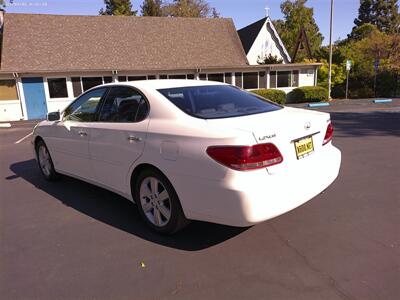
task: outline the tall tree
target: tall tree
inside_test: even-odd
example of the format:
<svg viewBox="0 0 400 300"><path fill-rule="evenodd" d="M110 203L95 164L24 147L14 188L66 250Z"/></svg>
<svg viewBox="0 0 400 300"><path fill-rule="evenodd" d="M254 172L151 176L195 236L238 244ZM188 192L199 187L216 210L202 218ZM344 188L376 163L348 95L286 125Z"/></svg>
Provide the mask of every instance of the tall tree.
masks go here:
<svg viewBox="0 0 400 300"><path fill-rule="evenodd" d="M168 16L175 17L212 17L214 18L219 17L219 13L204 0L174 0L173 2L164 6L164 14Z"/></svg>
<svg viewBox="0 0 400 300"><path fill-rule="evenodd" d="M399 32L400 20L399 11L398 13L399 7L396 0L374 0L373 7L374 19L374 23L382 32L389 33L394 33Z"/></svg>
<svg viewBox="0 0 400 300"><path fill-rule="evenodd" d="M372 13L373 11L373 0L360 0L360 5L358 11L358 18L355 19L354 22L356 26L360 26L364 24L369 23L374 24L374 17Z"/></svg>
<svg viewBox="0 0 400 300"><path fill-rule="evenodd" d="M161 16L163 15L162 8L162 0L144 0L142 5L141 6L141 15L144 16Z"/></svg>
<svg viewBox="0 0 400 300"><path fill-rule="evenodd" d="M132 10L132 5L130 0L104 0L104 3L106 7L105 9L102 8L99 12L100 15L121 15L132 16L136 15L137 11Z"/></svg>
<svg viewBox="0 0 400 300"><path fill-rule="evenodd" d="M312 54L316 53L322 44L323 38L315 21L313 13L314 13L313 9L305 6L307 0L286 0L280 5L284 18L283 22L279 21L275 22L278 31L282 40L290 54L293 55L295 46L297 41L297 38L302 27L304 28L308 37ZM297 57L297 61L301 61L305 59L306 55L305 51L299 51Z"/></svg>

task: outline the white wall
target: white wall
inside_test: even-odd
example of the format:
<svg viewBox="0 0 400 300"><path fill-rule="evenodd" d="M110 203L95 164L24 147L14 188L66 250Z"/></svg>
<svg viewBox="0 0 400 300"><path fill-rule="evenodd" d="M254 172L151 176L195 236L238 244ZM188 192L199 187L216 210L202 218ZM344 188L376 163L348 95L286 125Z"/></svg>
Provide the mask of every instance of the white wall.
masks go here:
<svg viewBox="0 0 400 300"><path fill-rule="evenodd" d="M308 68L306 68L300 69L299 76L299 86L314 86L315 82L315 68L311 66Z"/></svg>
<svg viewBox="0 0 400 300"><path fill-rule="evenodd" d="M279 58L283 59L283 58L279 49L272 38L271 34L267 29L266 21L259 33L247 55L248 60L250 65L258 65L257 60L260 55L263 56L270 53L277 56Z"/></svg>
<svg viewBox="0 0 400 300"><path fill-rule="evenodd" d="M15 121L20 120L24 117L22 115L20 101L18 100L1 100L0 103L0 122L9 121Z"/></svg>

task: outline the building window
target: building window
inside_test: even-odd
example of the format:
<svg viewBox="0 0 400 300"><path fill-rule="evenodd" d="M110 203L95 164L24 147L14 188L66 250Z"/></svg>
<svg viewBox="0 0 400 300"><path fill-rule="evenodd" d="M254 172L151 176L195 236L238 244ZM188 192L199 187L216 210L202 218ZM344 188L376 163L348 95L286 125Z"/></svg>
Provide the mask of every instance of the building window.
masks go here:
<svg viewBox="0 0 400 300"><path fill-rule="evenodd" d="M16 87L16 83L14 79L9 79L11 80L0 80L0 100L18 100L17 92Z"/></svg>
<svg viewBox="0 0 400 300"><path fill-rule="evenodd" d="M148 78L145 76L128 76L128 81L134 81L141 80L145 80Z"/></svg>
<svg viewBox="0 0 400 300"><path fill-rule="evenodd" d="M154 79L156 79L156 76L154 75L148 75L147 77L149 80Z"/></svg>
<svg viewBox="0 0 400 300"><path fill-rule="evenodd" d="M162 79L166 79L169 77L166 75L160 75L159 78Z"/></svg>
<svg viewBox="0 0 400 300"><path fill-rule="evenodd" d="M259 89L265 89L266 87L266 72L259 72Z"/></svg>
<svg viewBox="0 0 400 300"><path fill-rule="evenodd" d="M193 80L195 77L195 75L193 74L187 74L187 79Z"/></svg>
<svg viewBox="0 0 400 300"><path fill-rule="evenodd" d="M181 75L173 74L175 75L169 75L168 78L171 79L186 79L186 75L185 74Z"/></svg>
<svg viewBox="0 0 400 300"><path fill-rule="evenodd" d="M66 82L66 78L47 78L49 94L50 98L68 98L68 94Z"/></svg>
<svg viewBox="0 0 400 300"><path fill-rule="evenodd" d="M74 97L75 97L79 96L82 92L81 81L80 77L73 77L71 78L72 84Z"/></svg>
<svg viewBox="0 0 400 300"><path fill-rule="evenodd" d="M287 87L291 87L291 71L278 71L277 76L277 87L280 88Z"/></svg>
<svg viewBox="0 0 400 300"><path fill-rule="evenodd" d="M247 73L243 73L243 88L246 89L257 89L258 87L258 72L249 72Z"/></svg>
<svg viewBox="0 0 400 300"><path fill-rule="evenodd" d="M123 82L127 81L127 77L125 76L118 76L118 80L119 82Z"/></svg>
<svg viewBox="0 0 400 300"><path fill-rule="evenodd" d="M232 73L225 73L225 83L230 84L232 84Z"/></svg>
<svg viewBox="0 0 400 300"><path fill-rule="evenodd" d="M211 81L224 82L224 74L222 73L215 73L213 74L208 74L208 80Z"/></svg>
<svg viewBox="0 0 400 300"><path fill-rule="evenodd" d="M270 77L270 88L276 88L276 77L277 73L276 71L272 71L269 73Z"/></svg>
<svg viewBox="0 0 400 300"><path fill-rule="evenodd" d="M104 83L112 83L112 77L110 76L104 76L103 79L104 79Z"/></svg>
<svg viewBox="0 0 400 300"><path fill-rule="evenodd" d="M294 87L298 87L299 85L299 71L297 70L293 70L292 73L292 85L290 86Z"/></svg>
<svg viewBox="0 0 400 300"><path fill-rule="evenodd" d="M207 80L207 75L203 73L202 73L200 74L199 75L199 79L202 80Z"/></svg>
<svg viewBox="0 0 400 300"><path fill-rule="evenodd" d="M238 87L242 88L242 73L240 72L236 72L235 75L235 85Z"/></svg>
<svg viewBox="0 0 400 300"><path fill-rule="evenodd" d="M299 85L299 72L298 70L295 70L291 71L271 71L270 74L270 88L281 88L294 87L298 87Z"/></svg>
<svg viewBox="0 0 400 300"><path fill-rule="evenodd" d="M103 78L101 77L82 77L82 81L83 91L85 91L93 87L103 84Z"/></svg>

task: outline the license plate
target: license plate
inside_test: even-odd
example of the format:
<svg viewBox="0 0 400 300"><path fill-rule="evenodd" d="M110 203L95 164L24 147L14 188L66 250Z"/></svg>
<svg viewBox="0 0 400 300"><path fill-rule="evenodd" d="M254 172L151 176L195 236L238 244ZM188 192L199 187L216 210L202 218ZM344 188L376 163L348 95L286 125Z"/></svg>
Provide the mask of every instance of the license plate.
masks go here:
<svg viewBox="0 0 400 300"><path fill-rule="evenodd" d="M312 136L311 136L300 139L301 140L295 141L295 147L297 159L300 159L310 154L314 151Z"/></svg>

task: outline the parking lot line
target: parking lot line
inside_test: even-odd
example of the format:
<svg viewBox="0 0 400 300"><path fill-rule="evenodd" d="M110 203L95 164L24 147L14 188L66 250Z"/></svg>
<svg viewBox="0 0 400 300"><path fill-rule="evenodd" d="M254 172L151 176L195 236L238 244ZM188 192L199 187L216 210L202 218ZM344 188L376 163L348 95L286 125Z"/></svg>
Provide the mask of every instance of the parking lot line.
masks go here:
<svg viewBox="0 0 400 300"><path fill-rule="evenodd" d="M15 142L14 144L19 144L20 143L31 136L32 134L32 132L22 138Z"/></svg>

